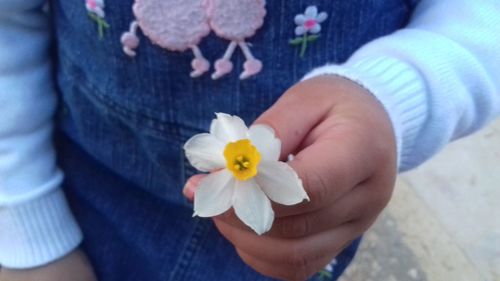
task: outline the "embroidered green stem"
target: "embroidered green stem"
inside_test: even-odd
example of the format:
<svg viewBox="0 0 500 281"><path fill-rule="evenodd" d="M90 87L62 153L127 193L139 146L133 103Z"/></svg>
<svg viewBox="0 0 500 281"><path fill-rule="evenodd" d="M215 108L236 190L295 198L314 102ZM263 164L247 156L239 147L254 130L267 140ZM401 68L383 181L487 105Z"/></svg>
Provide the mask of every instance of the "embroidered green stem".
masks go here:
<svg viewBox="0 0 500 281"><path fill-rule="evenodd" d="M320 36L316 34L310 35L307 33L303 33L305 34L301 37L298 37L294 39L290 40L290 42L289 43L294 46L296 46L300 45L301 47L300 54L300 58L304 58L306 51L307 51L308 43L311 43L318 40Z"/></svg>
<svg viewBox="0 0 500 281"><path fill-rule="evenodd" d="M104 30L109 28L110 27L108 23L102 18L96 15L95 13L89 12L88 14L91 19L96 22L98 26L98 30L99 38L102 39L103 39L104 35Z"/></svg>
<svg viewBox="0 0 500 281"><path fill-rule="evenodd" d="M331 280L332 276L332 272L331 274L330 272L326 270L322 270L318 272L318 277L319 275L320 280L325 280L323 281L330 280Z"/></svg>
<svg viewBox="0 0 500 281"><path fill-rule="evenodd" d="M308 38L308 34L306 33L304 33L302 40L301 50L300 54L300 58L303 58L307 49Z"/></svg>

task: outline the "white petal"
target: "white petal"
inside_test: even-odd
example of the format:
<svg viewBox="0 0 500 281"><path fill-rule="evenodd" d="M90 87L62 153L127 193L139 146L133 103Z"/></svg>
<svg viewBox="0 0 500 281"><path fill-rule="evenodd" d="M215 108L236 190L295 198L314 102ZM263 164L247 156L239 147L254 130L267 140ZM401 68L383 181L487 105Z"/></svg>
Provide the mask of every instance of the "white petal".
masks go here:
<svg viewBox="0 0 500 281"><path fill-rule="evenodd" d="M306 8L305 15L306 19L316 19L316 17L318 14L318 10L316 6L310 6Z"/></svg>
<svg viewBox="0 0 500 281"><path fill-rule="evenodd" d="M303 25L305 23L306 19L304 15L301 14L297 15L294 19L295 23L298 25Z"/></svg>
<svg viewBox="0 0 500 281"><path fill-rule="evenodd" d="M320 32L321 30L321 25L319 24L315 24L314 26L310 31L311 33L316 34Z"/></svg>
<svg viewBox="0 0 500 281"><path fill-rule="evenodd" d="M256 181L265 193L272 201L285 205L293 205L302 202L304 199L309 200L309 198L303 187L302 182L295 171L287 164L283 162L262 162L259 166L258 173L255 179Z"/></svg>
<svg viewBox="0 0 500 281"><path fill-rule="evenodd" d="M105 17L105 13L103 9L99 7L96 7L93 11L98 17L103 18Z"/></svg>
<svg viewBox="0 0 500 281"><path fill-rule="evenodd" d="M328 17L328 14L326 12L323 12L319 13L319 14L316 19L317 22L321 23L325 21Z"/></svg>
<svg viewBox="0 0 500 281"><path fill-rule="evenodd" d="M231 173L228 170L224 169L223 170L213 173L202 179L195 193L194 200L194 216L207 217L212 217L223 213L231 207L233 195L235 187L235 180Z"/></svg>
<svg viewBox="0 0 500 281"><path fill-rule="evenodd" d="M307 29L302 25L301 26L297 26L295 30L295 34L298 36L301 36L306 33Z"/></svg>
<svg viewBox="0 0 500 281"><path fill-rule="evenodd" d="M281 141L275 137L275 133L273 129L266 125L259 124L251 126L248 132L248 137L253 145L255 146L261 155L263 161L278 161L280 156L281 150Z"/></svg>
<svg viewBox="0 0 500 281"><path fill-rule="evenodd" d="M187 141L184 146L185 153L187 158L191 164L193 166L200 171L207 172L213 171L225 167L225 160L223 154L224 148L224 144L213 136L207 133L203 133L194 136Z"/></svg>
<svg viewBox="0 0 500 281"><path fill-rule="evenodd" d="M236 181L233 200L233 207L238 218L244 223L254 230L258 234L260 235L266 232L271 228L274 218L274 213L271 206L271 203L264 193L252 179L247 181Z"/></svg>
<svg viewBox="0 0 500 281"><path fill-rule="evenodd" d="M233 116L228 114L222 113L216 113L217 118L212 121L210 129L210 133L213 135L226 145L229 142L234 142L245 138L247 133L248 129L243 120L237 116Z"/></svg>

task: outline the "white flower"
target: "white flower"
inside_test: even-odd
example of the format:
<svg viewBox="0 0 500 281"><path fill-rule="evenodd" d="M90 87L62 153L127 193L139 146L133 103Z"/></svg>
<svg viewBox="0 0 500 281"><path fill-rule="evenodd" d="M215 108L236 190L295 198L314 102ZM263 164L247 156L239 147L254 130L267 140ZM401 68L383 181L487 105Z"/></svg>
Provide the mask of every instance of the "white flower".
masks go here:
<svg viewBox="0 0 500 281"><path fill-rule="evenodd" d="M295 30L295 34L298 36L301 36L307 33L318 34L321 30L321 26L320 24L326 20L328 16L326 12L322 12L318 14L318 10L316 6L308 6L304 14L300 14L295 17L295 23L298 25Z"/></svg>
<svg viewBox="0 0 500 281"><path fill-rule="evenodd" d="M333 268L332 264L327 264L324 268L324 270L329 272L333 272Z"/></svg>
<svg viewBox="0 0 500 281"><path fill-rule="evenodd" d="M283 205L293 205L309 199L296 172L286 163L279 161L281 146L280 140L276 138L272 129L264 125L255 125L247 128L243 120L236 116L220 113L216 113L217 118L212 121L209 133L198 134L189 139L184 146L187 159L197 169L204 172L212 172L201 181L195 193L194 200L194 216L207 217L212 217L223 213L232 207L239 219L254 230L259 235L265 233L271 228L274 218L270 200Z"/></svg>
<svg viewBox="0 0 500 281"><path fill-rule="evenodd" d="M104 0L86 0L86 7L89 12L93 12L94 13L101 18L104 18L105 16L104 7L105 5Z"/></svg>

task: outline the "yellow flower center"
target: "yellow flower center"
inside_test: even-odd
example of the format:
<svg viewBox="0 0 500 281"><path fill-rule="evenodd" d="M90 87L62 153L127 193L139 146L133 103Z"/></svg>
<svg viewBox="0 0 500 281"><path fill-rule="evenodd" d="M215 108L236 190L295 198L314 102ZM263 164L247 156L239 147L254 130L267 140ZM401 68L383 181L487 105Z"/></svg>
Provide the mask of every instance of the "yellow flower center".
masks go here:
<svg viewBox="0 0 500 281"><path fill-rule="evenodd" d="M248 180L254 177L257 173L257 168L261 158L259 151L252 144L249 139L243 139L235 142L228 143L225 148L224 152L224 156L226 160L226 166L229 171L231 171L235 178L242 181Z"/></svg>

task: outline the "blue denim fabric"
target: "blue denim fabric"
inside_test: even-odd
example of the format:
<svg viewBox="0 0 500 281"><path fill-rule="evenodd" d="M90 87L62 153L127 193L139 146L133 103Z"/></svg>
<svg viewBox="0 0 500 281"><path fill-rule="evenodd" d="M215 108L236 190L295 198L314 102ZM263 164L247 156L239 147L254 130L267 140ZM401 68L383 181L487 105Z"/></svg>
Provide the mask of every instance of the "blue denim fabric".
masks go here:
<svg viewBox="0 0 500 281"><path fill-rule="evenodd" d="M154 45L142 35L137 57L132 59L124 55L119 39L122 32L127 30L132 18L132 0L106 0L106 19L110 25L103 40L99 40L94 22L88 19L83 0L52 0L52 10L56 37L57 83L62 102L58 122L58 136L60 165L66 172L65 190L85 236L84 247L101 281L156 280L270 280L253 271L240 260L232 247L217 231L209 219L192 218L192 207L183 197L181 191L185 180L195 172L183 156L182 145L192 135L206 131L215 111L239 115L249 124L280 97L282 93L311 69L329 62L342 63L358 48L373 39L390 33L405 26L416 1L406 0L268 0L265 24L250 41L255 57L263 60L265 67L261 74L242 82L237 77L245 59L238 51L234 56L235 72L215 82L207 75L197 79L190 79L192 53L168 52ZM294 17L310 5L317 5L320 11L328 11L329 17L322 25L321 39L310 45L305 57L301 59L297 48L290 46L288 40L294 38ZM213 62L223 54L228 42L211 34L200 46L207 58ZM359 244L357 240L338 257L331 280L335 280L350 262ZM315 280L328 280L318 275Z"/></svg>

